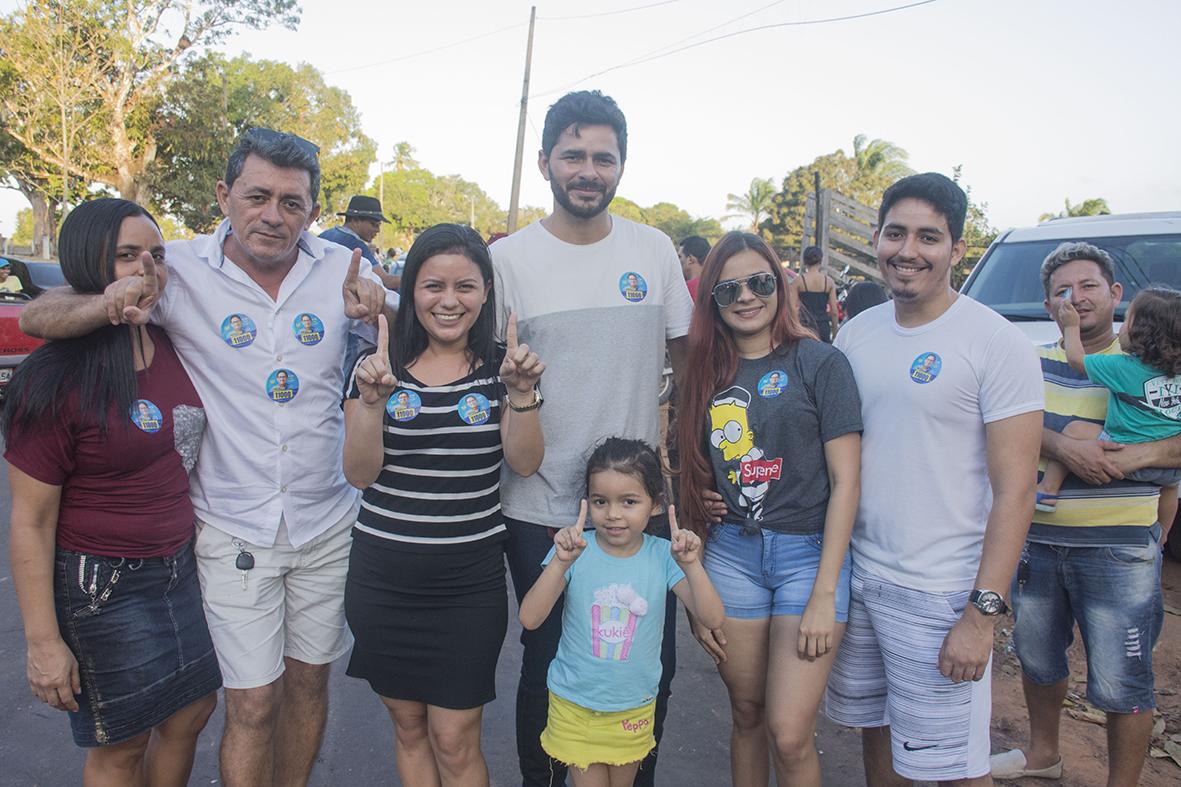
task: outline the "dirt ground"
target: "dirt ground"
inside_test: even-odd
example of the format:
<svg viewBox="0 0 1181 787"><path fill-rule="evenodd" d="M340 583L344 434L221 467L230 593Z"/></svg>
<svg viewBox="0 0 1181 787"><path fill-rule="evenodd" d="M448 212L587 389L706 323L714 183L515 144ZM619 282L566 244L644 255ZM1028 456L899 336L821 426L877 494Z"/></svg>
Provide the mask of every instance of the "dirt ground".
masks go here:
<svg viewBox="0 0 1181 787"><path fill-rule="evenodd" d="M1152 753L1146 762L1139 784L1152 787L1181 784L1181 765L1168 756L1166 746L1181 760L1181 604L1181 564L1166 557L1161 574L1166 614L1163 630L1153 654L1157 704ZM1054 783L1066 787L1093 787L1105 784L1107 775L1106 736L1102 713L1090 708L1085 700L1086 682L1085 656L1076 630L1075 642L1070 652L1071 680L1061 727L1061 755L1065 765L1063 778L1056 783L1034 778L997 783L1046 787ZM1022 694L1019 663L1011 650L1011 627L999 627L995 647L993 683L992 741L994 752L1025 744L1028 739L1028 718Z"/></svg>

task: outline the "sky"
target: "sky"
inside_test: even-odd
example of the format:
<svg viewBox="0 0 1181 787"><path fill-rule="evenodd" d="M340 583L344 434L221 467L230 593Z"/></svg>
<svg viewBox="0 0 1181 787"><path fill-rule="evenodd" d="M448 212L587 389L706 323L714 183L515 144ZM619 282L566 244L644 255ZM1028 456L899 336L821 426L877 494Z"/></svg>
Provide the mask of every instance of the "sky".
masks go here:
<svg viewBox="0 0 1181 787"><path fill-rule="evenodd" d="M906 4L908 0L602 0L596 3L538 0L521 200L524 205L550 206L550 193L535 164L547 106L570 89L599 89L615 98L628 119L628 159L618 193L644 206L670 200L696 216L724 217L728 192L744 192L753 177L772 177L778 187L786 173L838 148L850 154L855 134L889 140L908 151L913 169L948 173L962 164L962 179L997 228L1034 224L1042 212L1062 210L1064 199L1105 198L1115 212L1181 210L1181 60L1175 36L1181 28L1181 1L1163 0L936 0L889 13L817 24L786 24L863 14ZM438 174L457 174L478 184L504 207L508 206L530 3L505 0L394 3L375 0L303 0L299 28L243 32L218 45L224 52L318 67L329 83L347 90L386 161L399 141L410 141L421 164ZM18 192L0 190L0 232L11 235L17 209L28 206ZM719 36L769 25L627 67L614 67ZM0 0L0 13L8 13L20 3Z"/></svg>

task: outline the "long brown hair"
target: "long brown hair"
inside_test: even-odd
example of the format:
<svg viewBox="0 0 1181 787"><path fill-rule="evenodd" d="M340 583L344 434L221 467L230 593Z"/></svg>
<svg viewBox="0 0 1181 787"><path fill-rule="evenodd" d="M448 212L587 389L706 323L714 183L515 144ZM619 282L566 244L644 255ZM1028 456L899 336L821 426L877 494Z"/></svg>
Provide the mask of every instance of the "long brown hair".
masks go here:
<svg viewBox="0 0 1181 787"><path fill-rule="evenodd" d="M677 437L681 455L679 491L682 524L702 535L707 531L709 519L701 492L714 488L712 467L702 436L702 431L710 401L716 392L733 383L738 369L738 353L732 333L723 321L711 292L719 282L723 267L730 258L745 250L754 251L765 259L776 280L777 308L771 326L772 352L783 352L800 339L816 338L816 334L804 326L789 305L787 276L777 255L763 239L751 233L734 231L726 234L715 244L704 262L688 336L688 353L684 389L678 393Z"/></svg>

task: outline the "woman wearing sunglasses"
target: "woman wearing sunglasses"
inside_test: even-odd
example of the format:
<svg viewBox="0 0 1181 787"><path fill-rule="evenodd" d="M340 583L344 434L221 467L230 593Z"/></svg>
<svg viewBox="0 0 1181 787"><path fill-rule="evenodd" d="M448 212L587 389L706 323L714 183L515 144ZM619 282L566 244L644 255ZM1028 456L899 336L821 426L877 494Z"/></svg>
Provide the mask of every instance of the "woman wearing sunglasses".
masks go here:
<svg viewBox="0 0 1181 787"><path fill-rule="evenodd" d="M820 785L820 767L814 741L815 718L847 617L849 593L849 541L859 497L861 403L846 357L804 328L789 303L786 276L774 252L759 236L733 231L717 242L705 261L689 335L689 369L709 370L690 378L682 395L678 437L683 452L680 487L683 515L706 539L705 568L725 604L724 626L711 630L694 623L694 634L714 660L727 687L732 709L731 762L733 785L768 785L770 758L780 784Z"/></svg>

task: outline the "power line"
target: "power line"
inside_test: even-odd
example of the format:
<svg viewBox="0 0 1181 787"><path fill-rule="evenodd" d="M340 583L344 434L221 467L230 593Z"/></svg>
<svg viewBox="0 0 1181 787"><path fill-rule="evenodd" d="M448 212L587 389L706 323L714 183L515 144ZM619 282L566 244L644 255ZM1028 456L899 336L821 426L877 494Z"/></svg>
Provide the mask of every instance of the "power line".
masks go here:
<svg viewBox="0 0 1181 787"><path fill-rule="evenodd" d="M639 65L712 43L745 34L774 28L808 26L848 21L893 13L934 3L939 0L919 0L915 2L883 9L855 14L810 20L803 20L765 24L728 33L667 51L655 50L661 54L643 55L580 78L564 86L530 95L531 99L566 90L587 80L624 68Z"/></svg>
<svg viewBox="0 0 1181 787"><path fill-rule="evenodd" d="M777 0L746 13L672 42L638 56L627 63L658 53L663 52L684 43L695 39L714 31L728 26L744 19L781 4L787 0Z"/></svg>
<svg viewBox="0 0 1181 787"><path fill-rule="evenodd" d="M610 16L634 12L678 2L678 0L661 0L661 1L639 6L611 11L592 13L588 14L554 17L536 17L540 20L547 21L567 21Z"/></svg>
<svg viewBox="0 0 1181 787"><path fill-rule="evenodd" d="M331 75L381 66L403 61L442 51L499 34L510 30L527 26L527 23L522 22L511 25L429 49L381 61L329 71L324 73Z"/></svg>

